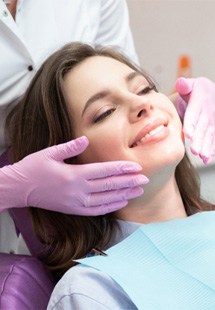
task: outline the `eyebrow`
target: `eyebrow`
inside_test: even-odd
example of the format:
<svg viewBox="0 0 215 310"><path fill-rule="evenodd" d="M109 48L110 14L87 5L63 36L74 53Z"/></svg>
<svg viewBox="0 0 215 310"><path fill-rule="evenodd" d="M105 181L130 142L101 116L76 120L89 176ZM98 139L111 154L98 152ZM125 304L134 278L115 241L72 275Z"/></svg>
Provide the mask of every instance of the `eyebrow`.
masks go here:
<svg viewBox="0 0 215 310"><path fill-rule="evenodd" d="M85 112L88 108L93 103L96 101L103 99L109 95L111 93L107 90L105 90L100 92L99 92L90 97L87 101L82 112L81 116L83 116ZM127 83L134 79L135 77L139 76L143 76L140 72L134 71L130 73L125 77L125 80Z"/></svg>
<svg viewBox="0 0 215 310"><path fill-rule="evenodd" d="M127 81L125 82L130 82L132 80L136 77L141 76L143 77L143 73L142 75L141 73L137 71L134 71L132 72L126 76L125 80Z"/></svg>

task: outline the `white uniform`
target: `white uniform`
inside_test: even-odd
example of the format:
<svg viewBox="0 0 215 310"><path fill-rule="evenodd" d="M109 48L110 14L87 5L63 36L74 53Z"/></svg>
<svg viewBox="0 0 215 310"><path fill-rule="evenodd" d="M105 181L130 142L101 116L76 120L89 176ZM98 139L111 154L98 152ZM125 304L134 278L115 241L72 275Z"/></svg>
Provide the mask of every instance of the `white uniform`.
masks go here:
<svg viewBox="0 0 215 310"><path fill-rule="evenodd" d="M109 45L117 47L133 59L133 61L137 61L137 59L129 26L129 19L127 6L125 0L17 0L16 22L12 17L10 13L2 0L0 0L0 105L0 154L4 151L5 147L4 133L3 131L5 119L9 109L16 103L18 98L24 93L30 81L41 64L47 57L57 49L66 43L73 41L80 41L97 45ZM4 220L0 214L0 251L16 251L16 245L8 247L9 235L2 232L8 227L6 218L8 214L4 214ZM7 240L3 239L6 234Z"/></svg>

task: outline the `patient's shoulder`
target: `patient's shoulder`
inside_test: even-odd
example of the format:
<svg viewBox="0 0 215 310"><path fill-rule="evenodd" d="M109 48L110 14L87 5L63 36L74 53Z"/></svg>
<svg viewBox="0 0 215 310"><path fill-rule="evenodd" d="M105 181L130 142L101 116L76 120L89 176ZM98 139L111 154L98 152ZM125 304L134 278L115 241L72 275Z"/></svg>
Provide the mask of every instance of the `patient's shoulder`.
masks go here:
<svg viewBox="0 0 215 310"><path fill-rule="evenodd" d="M136 309L136 308L128 296L120 286L108 275L101 271L88 267L79 265L69 269L62 278L57 284L52 294L48 307L48 309L61 309L67 307L81 309L90 309L90 306L99 309Z"/></svg>

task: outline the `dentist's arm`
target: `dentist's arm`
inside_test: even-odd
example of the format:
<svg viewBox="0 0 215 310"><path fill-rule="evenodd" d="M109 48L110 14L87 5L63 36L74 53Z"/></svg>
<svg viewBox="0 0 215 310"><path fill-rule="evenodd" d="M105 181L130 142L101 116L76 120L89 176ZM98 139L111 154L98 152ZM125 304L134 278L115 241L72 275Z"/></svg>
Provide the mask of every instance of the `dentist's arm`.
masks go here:
<svg viewBox="0 0 215 310"><path fill-rule="evenodd" d="M185 135L191 142L191 150L195 155L199 155L205 164L209 163L212 159L215 154L215 83L204 77L199 77L201 78L191 79L179 78L176 83L176 89L179 95L177 99L177 104L179 113L183 119L183 130Z"/></svg>
<svg viewBox="0 0 215 310"><path fill-rule="evenodd" d="M75 156L83 152L88 145L88 141L86 137L80 137L78 139L42 150L26 157L22 160L12 165L6 166L0 169L0 211L5 209L28 206L32 206L70 214L83 215L99 215L114 211L125 206L129 199L136 197L142 194L144 190L140 186L147 183L148 179L142 175L137 173L142 170L141 166L136 163L123 161L80 165L71 165L64 163L65 159Z"/></svg>

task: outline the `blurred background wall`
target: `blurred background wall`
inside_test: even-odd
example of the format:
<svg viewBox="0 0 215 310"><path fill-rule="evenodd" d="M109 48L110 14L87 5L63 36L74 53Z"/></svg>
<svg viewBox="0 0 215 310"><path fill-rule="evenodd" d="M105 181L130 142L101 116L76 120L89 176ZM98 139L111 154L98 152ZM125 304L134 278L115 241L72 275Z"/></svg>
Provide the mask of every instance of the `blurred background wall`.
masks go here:
<svg viewBox="0 0 215 310"><path fill-rule="evenodd" d="M130 17L130 23L139 60L142 67L147 72L154 78L160 90L168 95L174 91L174 85L175 81L178 76L193 77L205 76L211 79L215 82L215 16L215 0L127 0ZM197 168L201 179L202 187L202 196L215 203L215 159L210 165L206 166L189 152L190 157Z"/></svg>

